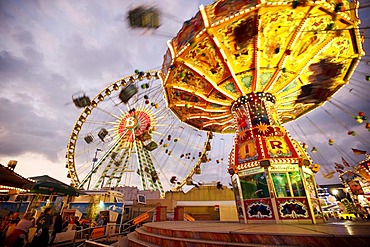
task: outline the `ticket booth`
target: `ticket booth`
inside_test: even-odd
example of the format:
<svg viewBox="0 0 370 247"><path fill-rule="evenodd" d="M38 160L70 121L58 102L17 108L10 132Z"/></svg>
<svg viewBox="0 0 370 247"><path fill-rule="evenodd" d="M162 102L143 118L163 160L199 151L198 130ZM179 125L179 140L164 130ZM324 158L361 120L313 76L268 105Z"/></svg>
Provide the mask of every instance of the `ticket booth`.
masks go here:
<svg viewBox="0 0 370 247"><path fill-rule="evenodd" d="M106 220L107 220L106 235L110 235L115 233L115 231L117 223L118 213L110 210L102 210L104 211L100 211L100 215L103 215Z"/></svg>
<svg viewBox="0 0 370 247"><path fill-rule="evenodd" d="M258 167L241 171L233 176L233 184L236 194L236 201L238 209L240 222L251 223L266 221L271 223L274 222L278 223L291 222L322 222L323 220L318 197L312 171L305 167L301 167L297 164L272 164L268 167Z"/></svg>

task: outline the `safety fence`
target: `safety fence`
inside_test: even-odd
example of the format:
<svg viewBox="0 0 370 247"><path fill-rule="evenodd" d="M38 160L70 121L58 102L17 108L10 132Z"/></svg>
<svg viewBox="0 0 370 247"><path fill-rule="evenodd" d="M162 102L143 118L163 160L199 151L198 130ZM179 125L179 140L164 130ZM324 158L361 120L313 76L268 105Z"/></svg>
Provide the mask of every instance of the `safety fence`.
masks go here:
<svg viewBox="0 0 370 247"><path fill-rule="evenodd" d="M154 211L157 208L153 208L130 220L122 224L109 224L102 226L97 226L89 228L78 230L75 233L74 238L72 242L72 246L82 247L83 246L107 246L112 243L117 241L118 236L124 236L133 231L138 227L139 227L142 222L147 220L150 212Z"/></svg>

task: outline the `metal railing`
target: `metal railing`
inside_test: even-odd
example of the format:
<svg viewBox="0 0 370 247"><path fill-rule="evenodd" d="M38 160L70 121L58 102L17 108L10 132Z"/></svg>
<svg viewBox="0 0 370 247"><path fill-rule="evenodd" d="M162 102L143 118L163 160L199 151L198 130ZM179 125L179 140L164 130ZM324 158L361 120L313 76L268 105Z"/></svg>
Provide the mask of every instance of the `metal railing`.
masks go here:
<svg viewBox="0 0 370 247"><path fill-rule="evenodd" d="M102 240L109 241L109 239L115 237L119 235L125 235L136 229L137 225L133 225L132 222L134 220L131 220L121 225L120 224L116 224L100 226L93 227L79 230L76 231L74 239L73 238L72 246L76 246L80 247L85 245L85 241L87 240L95 242L99 240ZM83 243L79 244L82 240Z"/></svg>
<svg viewBox="0 0 370 247"><path fill-rule="evenodd" d="M91 244L101 245L102 246L106 246L96 241L103 241L103 238L107 243L111 238L115 238L118 236L123 235L123 236L135 230L141 224L133 224L134 220L138 217L136 217L122 224L109 224L102 226L97 226L89 228L78 230L76 231L75 236L71 245L79 247L85 246L85 242L87 241ZM154 208L142 213L143 214L151 212L155 210L155 208Z"/></svg>

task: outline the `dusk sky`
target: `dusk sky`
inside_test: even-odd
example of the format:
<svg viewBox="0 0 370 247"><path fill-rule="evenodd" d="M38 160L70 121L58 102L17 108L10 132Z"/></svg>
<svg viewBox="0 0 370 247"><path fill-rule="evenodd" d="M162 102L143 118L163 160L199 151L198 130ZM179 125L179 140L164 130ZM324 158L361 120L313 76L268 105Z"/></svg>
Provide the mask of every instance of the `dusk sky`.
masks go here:
<svg viewBox="0 0 370 247"><path fill-rule="evenodd" d="M45 174L67 183L65 160L66 148L71 131L81 111L72 104L72 95L82 91L93 97L113 81L133 73L135 69L143 70L160 69L164 55L167 49L166 42L174 36L181 27L182 23L195 15L200 4L208 4L214 1L169 0L147 1L98 0L82 1L61 0L53 1L12 1L0 0L0 163L6 166L9 160L17 160L18 164L15 171L26 178ZM294 138L309 145L308 152L315 163L319 163L324 171L329 169L334 170L334 162L341 163L343 156L352 166L365 157L352 154L351 147L370 152L370 133L365 127L367 121L359 125L353 117L362 111L370 118L370 81L365 81L365 75L370 74L370 56L365 54L349 84L344 87L326 104L296 121L285 125ZM130 29L126 18L129 10L141 4L151 4L161 11L161 27L153 33ZM366 31L364 49L370 54L370 35L367 29L370 25L370 0L361 0L360 5L360 14L362 31ZM315 176L319 184L340 183L337 174L330 180L325 180L320 172ZM315 155L310 152L314 145L319 150ZM358 136L351 136L346 133L351 130L356 132ZM329 146L327 141L331 138L335 140L334 145ZM228 154L231 150L231 146L225 148ZM225 171L222 176L227 176Z"/></svg>

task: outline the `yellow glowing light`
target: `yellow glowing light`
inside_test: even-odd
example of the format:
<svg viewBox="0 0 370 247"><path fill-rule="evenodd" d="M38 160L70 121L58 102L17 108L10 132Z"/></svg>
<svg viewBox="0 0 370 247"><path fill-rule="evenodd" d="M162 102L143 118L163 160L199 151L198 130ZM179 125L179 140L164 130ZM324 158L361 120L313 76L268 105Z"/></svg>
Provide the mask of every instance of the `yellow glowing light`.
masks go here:
<svg viewBox="0 0 370 247"><path fill-rule="evenodd" d="M259 123L261 124L257 125L258 132L265 134L268 132L269 132L268 125L267 125L264 123Z"/></svg>
<svg viewBox="0 0 370 247"><path fill-rule="evenodd" d="M247 131L248 130L244 129L242 130L238 133L238 135L241 139L242 138L246 137L247 133Z"/></svg>

